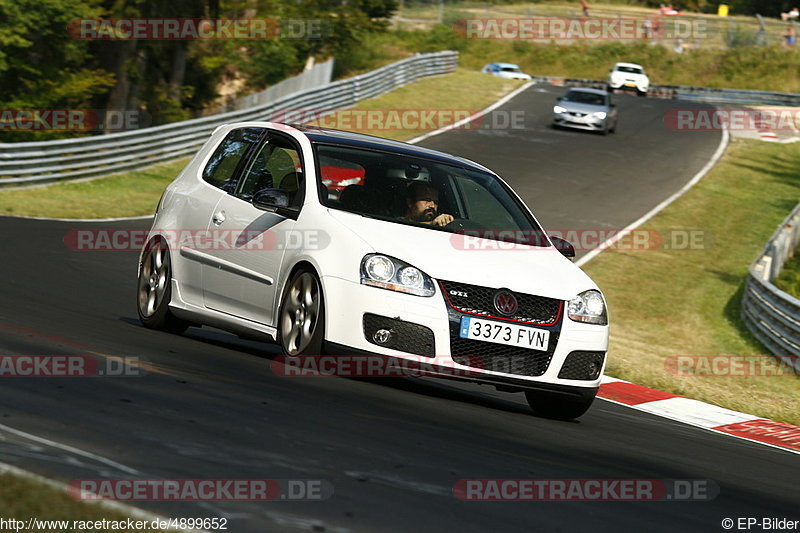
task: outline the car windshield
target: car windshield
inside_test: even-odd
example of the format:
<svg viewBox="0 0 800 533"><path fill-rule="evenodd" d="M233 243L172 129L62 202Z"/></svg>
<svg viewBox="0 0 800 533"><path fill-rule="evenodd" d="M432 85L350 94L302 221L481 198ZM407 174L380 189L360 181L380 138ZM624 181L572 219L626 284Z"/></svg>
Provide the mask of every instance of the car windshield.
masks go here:
<svg viewBox="0 0 800 533"><path fill-rule="evenodd" d="M623 66L619 66L615 69L620 72L621 72L637 74L643 74L643 70L641 68L635 67Z"/></svg>
<svg viewBox="0 0 800 533"><path fill-rule="evenodd" d="M571 102L583 104L598 105L605 105L605 100L603 95L579 91L569 91L563 98L563 102Z"/></svg>
<svg viewBox="0 0 800 533"><path fill-rule="evenodd" d="M403 224L500 241L537 246L549 246L541 228L506 186L490 173L467 169L456 165L408 156L404 154L335 145L315 144L318 165L319 187L322 203L327 207L399 224Z"/></svg>
<svg viewBox="0 0 800 533"><path fill-rule="evenodd" d="M521 71L520 67L511 67L507 66L502 68L502 71L509 72L521 72Z"/></svg>

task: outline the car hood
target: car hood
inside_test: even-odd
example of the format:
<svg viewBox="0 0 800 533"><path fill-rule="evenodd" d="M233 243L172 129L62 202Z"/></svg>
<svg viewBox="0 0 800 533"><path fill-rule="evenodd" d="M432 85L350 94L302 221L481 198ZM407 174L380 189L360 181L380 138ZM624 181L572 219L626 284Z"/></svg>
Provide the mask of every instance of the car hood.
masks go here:
<svg viewBox="0 0 800 533"><path fill-rule="evenodd" d="M600 105L586 104L574 102L565 102L561 101L561 102L557 104L571 112L577 112L589 114L602 111L608 112L608 108L604 105Z"/></svg>
<svg viewBox="0 0 800 533"><path fill-rule="evenodd" d="M338 210L330 210L330 216L355 233L377 252L391 256L406 262L420 269L435 279L454 281L475 285L509 289L513 291L544 296L564 300L570 299L581 291L598 288L591 279L553 247L546 248L540 247L516 246L512 249L499 249L511 245L504 242L473 238L466 247L462 236L450 233L378 220Z"/></svg>

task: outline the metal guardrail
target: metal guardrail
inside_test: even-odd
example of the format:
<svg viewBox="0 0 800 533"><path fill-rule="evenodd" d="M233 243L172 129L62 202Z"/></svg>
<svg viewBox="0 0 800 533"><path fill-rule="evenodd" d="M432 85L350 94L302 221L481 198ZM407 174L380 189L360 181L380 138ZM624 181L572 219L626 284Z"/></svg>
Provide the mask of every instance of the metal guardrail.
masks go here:
<svg viewBox="0 0 800 533"><path fill-rule="evenodd" d="M652 84L649 89L647 96L686 101L716 103L724 103L744 105L773 105L800 106L800 94L751 90L718 89L688 86L676 86ZM599 88L603 89L607 87L606 81L573 78L536 76L532 79L539 83L548 83L560 86L571 87L578 86Z"/></svg>
<svg viewBox="0 0 800 533"><path fill-rule="evenodd" d="M374 97L421 78L450 72L455 69L458 59L457 50L417 55L355 77L294 93L265 104L245 109L148 128L99 136L38 142L0 143L0 187L21 187L87 178L140 168L193 153L204 143L215 128L222 124L241 121L266 120L287 111L327 111L348 107L364 99Z"/></svg>
<svg viewBox="0 0 800 533"><path fill-rule="evenodd" d="M763 253L750 265L742 303L742 317L747 328L775 355L794 367L800 360L796 356L800 355L800 300L777 288L773 282L780 272L784 263L794 252L800 242L800 203L782 223L766 244Z"/></svg>

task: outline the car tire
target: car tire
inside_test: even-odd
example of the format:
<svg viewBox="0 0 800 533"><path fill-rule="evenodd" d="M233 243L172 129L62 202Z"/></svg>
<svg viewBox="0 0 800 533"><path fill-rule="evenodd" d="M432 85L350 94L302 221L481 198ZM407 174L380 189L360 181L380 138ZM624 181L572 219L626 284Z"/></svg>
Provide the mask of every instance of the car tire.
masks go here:
<svg viewBox="0 0 800 533"><path fill-rule="evenodd" d="M611 133L616 134L618 124L619 123L615 122L613 128L610 128L609 131Z"/></svg>
<svg viewBox="0 0 800 533"><path fill-rule="evenodd" d="M575 398L567 397L561 394L542 391L526 391L525 394L529 405L535 415L547 418L562 420L569 420L577 418L584 414L589 408L594 400L595 396Z"/></svg>
<svg viewBox="0 0 800 533"><path fill-rule="evenodd" d="M163 237L158 236L151 240L144 249L138 269L137 292L137 310L140 321L145 327L175 333L181 333L189 327L190 323L175 317L169 309L169 304L171 300L171 276L172 272L169 248Z"/></svg>
<svg viewBox="0 0 800 533"><path fill-rule="evenodd" d="M638 96L640 97L644 97L647 95L647 91L641 91L637 89L636 91Z"/></svg>
<svg viewBox="0 0 800 533"><path fill-rule="evenodd" d="M310 355L322 355L324 336L325 312L324 299L320 281L317 275L309 270L299 270L293 276L285 288L279 313L277 328L278 340L284 353L289 356Z"/></svg>

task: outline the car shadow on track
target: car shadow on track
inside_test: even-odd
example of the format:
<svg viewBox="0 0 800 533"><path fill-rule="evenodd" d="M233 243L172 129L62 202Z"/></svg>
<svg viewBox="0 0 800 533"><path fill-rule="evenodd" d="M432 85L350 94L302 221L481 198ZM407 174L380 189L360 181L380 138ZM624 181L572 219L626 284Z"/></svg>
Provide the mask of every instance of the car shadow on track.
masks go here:
<svg viewBox="0 0 800 533"><path fill-rule="evenodd" d="M361 377L331 376L331 378L349 380L407 392L428 397L459 402L510 413L532 415L531 410L520 395L518 401L511 400L517 396L510 396L506 399L493 396L494 389L489 385L479 385L487 391L470 390L479 386L472 383L466 383L450 378L418 377ZM283 355L279 345L240 338L232 334L219 330L191 327L181 336L212 346L244 353L272 361L277 357ZM141 327L139 322L136 318L121 317L122 322Z"/></svg>

